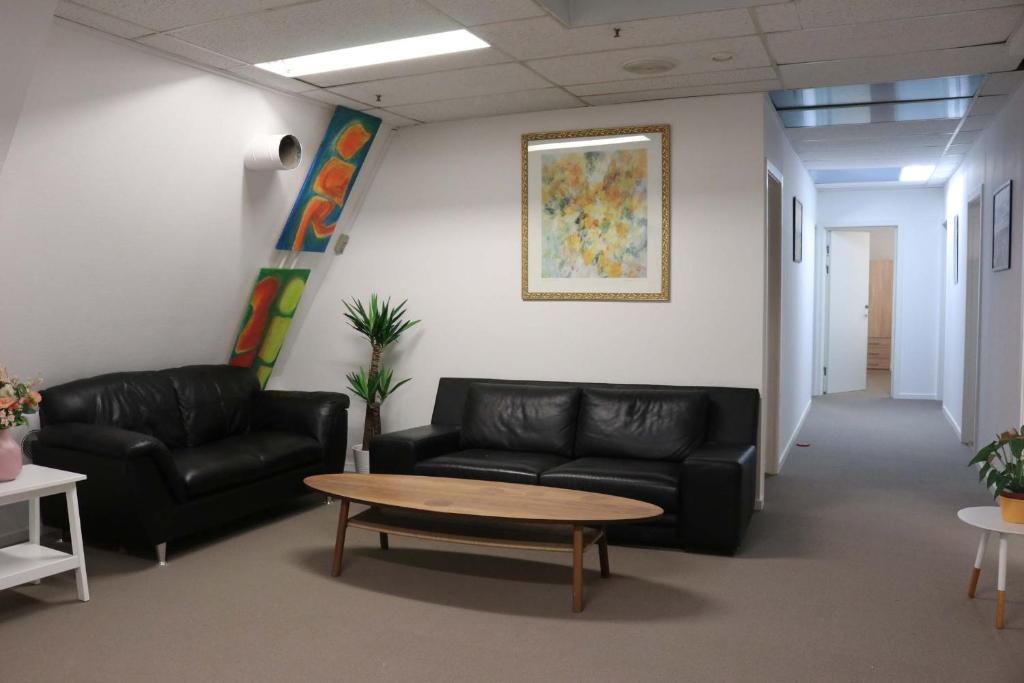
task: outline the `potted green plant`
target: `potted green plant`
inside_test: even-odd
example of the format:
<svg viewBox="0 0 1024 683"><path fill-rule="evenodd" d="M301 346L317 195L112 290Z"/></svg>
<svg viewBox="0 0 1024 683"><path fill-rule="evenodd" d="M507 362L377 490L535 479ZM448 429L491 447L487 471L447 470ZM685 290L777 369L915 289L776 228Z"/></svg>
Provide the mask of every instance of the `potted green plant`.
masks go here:
<svg viewBox="0 0 1024 683"><path fill-rule="evenodd" d="M1003 519L1008 522L1024 524L1024 436L1015 427L999 435L998 439L983 447L970 462L970 465L980 465L979 479L993 489L1000 506Z"/></svg>
<svg viewBox="0 0 1024 683"><path fill-rule="evenodd" d="M343 302L346 309L345 315L350 326L366 339L372 348L369 369L361 367L356 371L347 374L350 390L365 402L366 408L362 441L352 449L357 471L369 472L369 446L373 437L381 433L381 404L410 378L393 382L393 370L382 365L382 355L386 348L397 341L403 333L420 322L419 320L404 320L406 301L392 307L390 298L382 302L376 294L371 294L369 305L365 307L359 299Z"/></svg>

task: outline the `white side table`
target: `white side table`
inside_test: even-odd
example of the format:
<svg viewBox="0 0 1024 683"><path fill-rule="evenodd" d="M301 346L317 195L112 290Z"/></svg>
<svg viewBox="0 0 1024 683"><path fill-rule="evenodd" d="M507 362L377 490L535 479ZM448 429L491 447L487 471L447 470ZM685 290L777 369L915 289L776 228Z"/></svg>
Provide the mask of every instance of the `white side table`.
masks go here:
<svg viewBox="0 0 1024 683"><path fill-rule="evenodd" d="M1009 523L1003 520L999 507L986 506L961 509L958 513L959 520L983 530L977 551L974 567L972 571L968 593L969 597L974 598L988 539L993 533L999 539L999 556L998 560L996 628L1000 629L1004 627L1006 570L1007 558L1008 536L1013 535L1024 536L1024 524Z"/></svg>
<svg viewBox="0 0 1024 683"><path fill-rule="evenodd" d="M68 571L75 571L78 597L81 601L89 601L89 595L76 487L76 482L87 479L85 475L30 464L25 465L20 475L13 481L0 483L0 506L29 500L29 542L0 548L0 590L31 582L38 582L41 578ZM40 545L40 497L64 493L66 497L72 548L72 554L65 553Z"/></svg>

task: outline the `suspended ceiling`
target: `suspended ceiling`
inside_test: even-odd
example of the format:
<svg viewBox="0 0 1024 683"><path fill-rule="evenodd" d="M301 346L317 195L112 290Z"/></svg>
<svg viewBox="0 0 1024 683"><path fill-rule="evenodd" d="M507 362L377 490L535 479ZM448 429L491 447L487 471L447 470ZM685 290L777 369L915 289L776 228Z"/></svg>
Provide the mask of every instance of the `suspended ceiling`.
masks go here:
<svg viewBox="0 0 1024 683"><path fill-rule="evenodd" d="M954 75L989 75L960 119L876 122L789 129L798 152L811 168L875 167L922 163L955 164L1022 79L1016 70L1024 56L1024 0L797 0L773 3L742 0L472 0L77 0L59 2L58 16L232 75L329 103L371 111L395 126L521 112L693 96L891 82ZM254 63L465 27L492 45L488 49L288 79L254 68ZM669 62L670 70L655 76L629 73L621 68L628 62L653 59Z"/></svg>

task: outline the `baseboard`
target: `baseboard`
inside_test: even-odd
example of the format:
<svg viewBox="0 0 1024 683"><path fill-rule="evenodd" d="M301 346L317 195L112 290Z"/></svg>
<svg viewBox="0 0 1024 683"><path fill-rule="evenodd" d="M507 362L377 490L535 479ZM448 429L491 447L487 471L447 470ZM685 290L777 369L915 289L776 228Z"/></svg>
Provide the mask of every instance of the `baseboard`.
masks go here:
<svg viewBox="0 0 1024 683"><path fill-rule="evenodd" d="M900 400L929 400L936 401L941 399L937 394L921 394L898 392L899 393L893 392L892 398Z"/></svg>
<svg viewBox="0 0 1024 683"><path fill-rule="evenodd" d="M962 441L962 430L960 426L952 415L948 410L947 406L943 403L942 408L942 413L954 430L958 441Z"/></svg>
<svg viewBox="0 0 1024 683"><path fill-rule="evenodd" d="M781 452L778 464L774 471L768 473L772 474L779 474L782 470L784 464L788 456L794 445L808 415L813 402L809 399L798 422L785 447Z"/></svg>

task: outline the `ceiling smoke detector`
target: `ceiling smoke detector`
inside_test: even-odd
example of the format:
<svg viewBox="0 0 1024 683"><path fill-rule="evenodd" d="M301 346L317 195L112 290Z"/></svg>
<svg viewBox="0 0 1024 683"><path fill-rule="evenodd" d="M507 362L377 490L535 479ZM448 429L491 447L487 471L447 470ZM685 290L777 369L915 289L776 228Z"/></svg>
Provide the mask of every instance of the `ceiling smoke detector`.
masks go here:
<svg viewBox="0 0 1024 683"><path fill-rule="evenodd" d="M652 75L664 73L672 70L677 66L677 62L667 59L640 59L627 62L622 65L622 69L630 73L640 75Z"/></svg>

